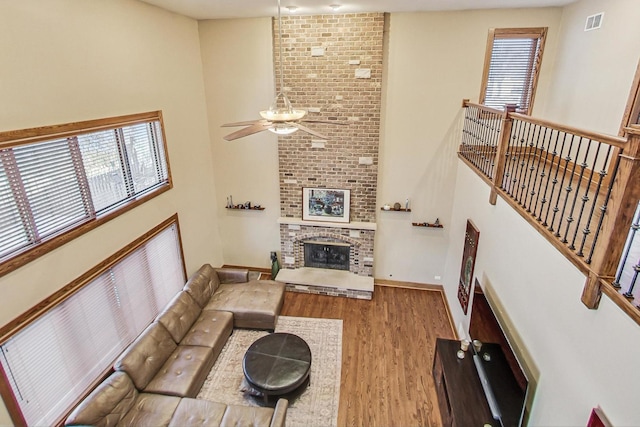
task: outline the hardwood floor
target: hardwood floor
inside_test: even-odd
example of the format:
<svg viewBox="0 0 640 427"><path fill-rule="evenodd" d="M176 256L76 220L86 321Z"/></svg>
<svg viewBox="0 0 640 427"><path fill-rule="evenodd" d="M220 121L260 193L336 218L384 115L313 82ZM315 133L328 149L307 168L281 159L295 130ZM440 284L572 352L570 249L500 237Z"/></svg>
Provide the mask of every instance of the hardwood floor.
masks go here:
<svg viewBox="0 0 640 427"><path fill-rule="evenodd" d="M434 383L431 373L436 337L456 339L445 304L442 292L435 291L376 286L371 301L337 297L286 292L282 315L305 317L338 318L343 320L343 344L340 405L338 419L338 426L436 426L441 424Z"/></svg>

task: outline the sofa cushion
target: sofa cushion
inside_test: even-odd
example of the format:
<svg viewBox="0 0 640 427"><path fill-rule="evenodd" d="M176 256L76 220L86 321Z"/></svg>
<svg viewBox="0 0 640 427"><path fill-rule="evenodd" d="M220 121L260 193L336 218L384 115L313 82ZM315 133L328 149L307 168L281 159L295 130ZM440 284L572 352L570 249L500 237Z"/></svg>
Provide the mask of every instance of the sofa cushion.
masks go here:
<svg viewBox="0 0 640 427"><path fill-rule="evenodd" d="M156 394L140 393L134 405L131 409L121 421L118 426L144 427L145 426L153 427L158 426L163 427L168 425L181 399L179 397Z"/></svg>
<svg viewBox="0 0 640 427"><path fill-rule="evenodd" d="M182 398L169 424L169 427L200 426L215 426L219 425L227 408L226 404L204 400L199 400L188 398Z"/></svg>
<svg viewBox="0 0 640 427"><path fill-rule="evenodd" d="M235 267L233 268L216 268L215 271L218 277L221 284L226 283L244 283L249 281L249 270L244 268L239 268Z"/></svg>
<svg viewBox="0 0 640 427"><path fill-rule="evenodd" d="M138 390L143 390L164 364L177 347L177 345L167 330L161 324L154 322L146 328L140 336L123 352L114 365L114 369L118 371L124 371L129 375Z"/></svg>
<svg viewBox="0 0 640 427"><path fill-rule="evenodd" d="M234 319L234 327L243 328L269 329L273 330L284 300L284 291L285 287L284 283L268 280L253 280L246 283L230 284L221 284L205 308L207 310L219 310L232 312Z"/></svg>
<svg viewBox="0 0 640 427"><path fill-rule="evenodd" d="M209 310L203 310L200 315L191 328L182 339L181 344L186 345L206 346L213 349L213 357L216 358L232 332L233 324L233 314L225 311Z"/></svg>
<svg viewBox="0 0 640 427"><path fill-rule="evenodd" d="M179 344L182 339L192 326L200 314L201 310L200 306L191 298L187 292L183 291L178 293L159 315L157 316L156 321L163 325L171 335L175 342Z"/></svg>
<svg viewBox="0 0 640 427"><path fill-rule="evenodd" d="M109 376L92 391L73 411L65 421L65 425L84 425L107 426L115 426L126 414L133 406L138 396L138 392L133 383L126 373L116 371Z"/></svg>
<svg viewBox="0 0 640 427"><path fill-rule="evenodd" d="M253 407L233 405L228 405L220 424L221 427L250 426L260 427L261 426L268 427L270 426L274 410L272 408L264 407Z"/></svg>
<svg viewBox="0 0 640 427"><path fill-rule="evenodd" d="M184 287L184 289L196 302L201 308L204 308L220 283L217 273L210 264L204 264L201 268L190 277Z"/></svg>
<svg viewBox="0 0 640 427"><path fill-rule="evenodd" d="M154 377L144 389L145 392L171 395L185 397L195 397L203 384L215 360L213 357L212 349L208 347L179 345L166 361Z"/></svg>

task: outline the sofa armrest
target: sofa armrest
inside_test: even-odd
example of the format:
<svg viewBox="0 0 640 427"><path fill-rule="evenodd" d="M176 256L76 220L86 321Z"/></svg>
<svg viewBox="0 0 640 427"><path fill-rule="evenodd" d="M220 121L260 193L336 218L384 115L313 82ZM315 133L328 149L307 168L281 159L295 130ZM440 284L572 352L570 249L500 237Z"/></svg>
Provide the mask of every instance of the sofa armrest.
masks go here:
<svg viewBox="0 0 640 427"><path fill-rule="evenodd" d="M215 270L221 283L244 283L248 281L249 275L249 269L233 268L216 268Z"/></svg>
<svg viewBox="0 0 640 427"><path fill-rule="evenodd" d="M288 406L288 400L284 399L279 399L275 407L271 422L270 427L285 427L286 414Z"/></svg>

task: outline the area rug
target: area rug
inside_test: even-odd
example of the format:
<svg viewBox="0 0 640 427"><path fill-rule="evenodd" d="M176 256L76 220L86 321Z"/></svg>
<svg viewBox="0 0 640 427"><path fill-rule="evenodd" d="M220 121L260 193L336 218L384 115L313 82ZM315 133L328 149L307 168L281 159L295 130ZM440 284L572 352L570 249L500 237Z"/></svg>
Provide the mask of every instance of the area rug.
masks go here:
<svg viewBox="0 0 640 427"><path fill-rule="evenodd" d="M337 422L340 388L342 349L342 319L323 319L280 316L276 328L276 332L287 332L300 336L308 343L312 353L310 384L304 392L290 403L287 411L286 422L288 427L307 426L337 426ZM261 401L241 391L246 387L242 367L242 359L249 346L257 339L267 334L266 331L235 329L220 354L197 397L203 399L229 404L259 406Z"/></svg>

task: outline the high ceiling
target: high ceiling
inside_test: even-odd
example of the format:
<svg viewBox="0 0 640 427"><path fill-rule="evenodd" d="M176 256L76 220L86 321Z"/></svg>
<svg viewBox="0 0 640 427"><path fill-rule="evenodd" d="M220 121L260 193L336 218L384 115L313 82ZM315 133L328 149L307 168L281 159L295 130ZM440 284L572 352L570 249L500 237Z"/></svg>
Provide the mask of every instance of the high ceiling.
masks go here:
<svg viewBox="0 0 640 427"><path fill-rule="evenodd" d="M283 16L290 13L286 6L296 6L297 8L293 14L302 15L310 15L340 13L385 12L404 12L477 9L512 8L563 6L577 0L281 0L282 12ZM142 1L176 13L196 19L213 19L275 16L277 12L277 0L140 0ZM341 5L335 12L330 5Z"/></svg>

